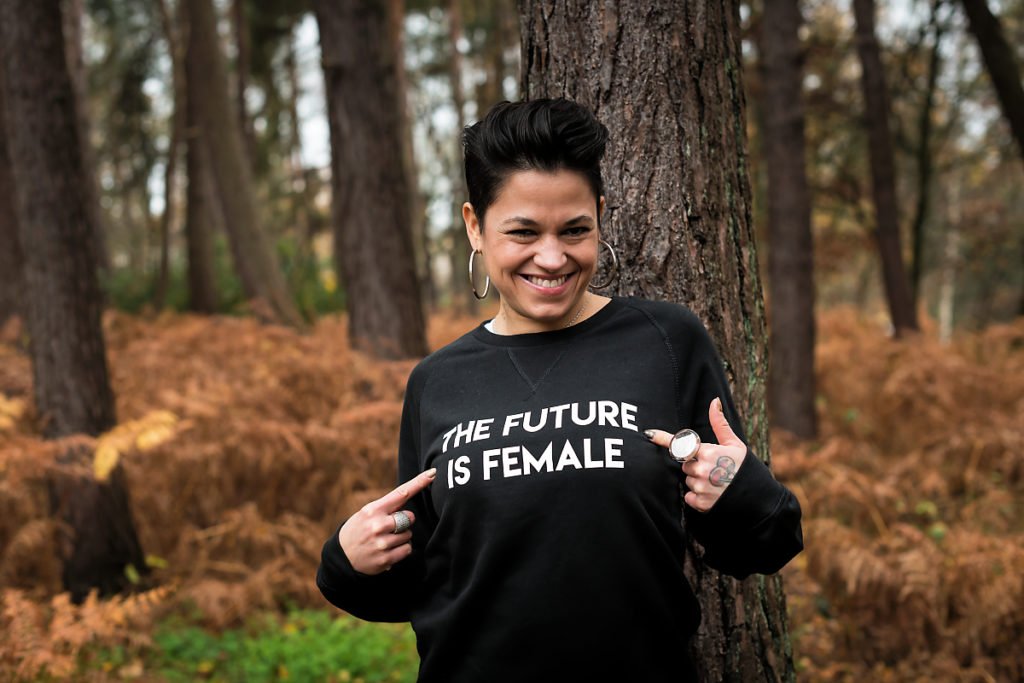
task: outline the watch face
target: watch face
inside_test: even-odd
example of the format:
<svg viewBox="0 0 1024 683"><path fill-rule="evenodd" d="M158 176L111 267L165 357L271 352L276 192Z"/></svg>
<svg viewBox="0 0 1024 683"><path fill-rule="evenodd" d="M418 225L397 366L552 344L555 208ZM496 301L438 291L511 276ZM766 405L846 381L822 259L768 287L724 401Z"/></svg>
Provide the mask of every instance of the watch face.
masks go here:
<svg viewBox="0 0 1024 683"><path fill-rule="evenodd" d="M671 457L679 462L686 462L695 456L699 448L701 442L697 433L690 429L685 429L676 433L671 440L669 447Z"/></svg>

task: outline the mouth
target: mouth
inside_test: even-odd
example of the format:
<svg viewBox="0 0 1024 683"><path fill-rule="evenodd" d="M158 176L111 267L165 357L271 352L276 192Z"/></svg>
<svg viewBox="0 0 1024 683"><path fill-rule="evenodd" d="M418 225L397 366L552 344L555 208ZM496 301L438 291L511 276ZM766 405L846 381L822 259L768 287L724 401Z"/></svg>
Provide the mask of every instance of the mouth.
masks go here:
<svg viewBox="0 0 1024 683"><path fill-rule="evenodd" d="M527 275L519 272L520 277L532 286L548 290L559 289L574 273L569 272L554 278L544 278L540 275Z"/></svg>
<svg viewBox="0 0 1024 683"><path fill-rule="evenodd" d="M577 273L573 272L554 277L548 276L529 275L520 273L519 276L537 290L549 295L559 294L567 289L567 285Z"/></svg>

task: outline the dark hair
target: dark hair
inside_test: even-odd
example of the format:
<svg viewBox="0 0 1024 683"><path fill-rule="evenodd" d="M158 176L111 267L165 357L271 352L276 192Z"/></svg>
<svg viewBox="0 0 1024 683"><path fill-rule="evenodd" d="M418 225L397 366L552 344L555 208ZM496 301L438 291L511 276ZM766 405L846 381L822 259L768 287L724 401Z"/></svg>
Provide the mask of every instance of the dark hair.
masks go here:
<svg viewBox="0 0 1024 683"><path fill-rule="evenodd" d="M570 100L560 98L500 103L494 106L482 120L466 128L463 134L465 176L470 201L482 226L485 212L495 200L503 184L512 172L528 170L556 171L566 169L579 172L583 175L598 199L603 195L603 186L600 167L609 131L588 109Z"/></svg>

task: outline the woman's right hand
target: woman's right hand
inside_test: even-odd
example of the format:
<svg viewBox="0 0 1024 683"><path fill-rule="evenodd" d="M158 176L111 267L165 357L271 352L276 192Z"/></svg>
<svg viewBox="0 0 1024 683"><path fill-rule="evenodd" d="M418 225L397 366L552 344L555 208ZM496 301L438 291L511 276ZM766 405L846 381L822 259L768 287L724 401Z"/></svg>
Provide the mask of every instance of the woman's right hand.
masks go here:
<svg viewBox="0 0 1024 683"><path fill-rule="evenodd" d="M407 515L411 523L415 522L414 514L401 508L410 498L430 485L436 477L436 468L432 468L396 488L384 496L367 504L360 510L349 518L341 528L338 537L341 546L354 569L362 574L373 575L380 574L411 554L411 529L395 535L396 522L393 516L395 512L402 511Z"/></svg>

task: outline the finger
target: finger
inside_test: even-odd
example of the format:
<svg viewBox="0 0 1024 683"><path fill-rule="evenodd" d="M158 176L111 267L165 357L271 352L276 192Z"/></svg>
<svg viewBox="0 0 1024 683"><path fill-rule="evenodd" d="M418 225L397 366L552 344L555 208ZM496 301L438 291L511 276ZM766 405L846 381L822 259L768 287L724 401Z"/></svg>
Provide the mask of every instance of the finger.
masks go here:
<svg viewBox="0 0 1024 683"><path fill-rule="evenodd" d="M692 491L685 494L684 501L689 506L702 512L706 511L707 509L703 504L699 496Z"/></svg>
<svg viewBox="0 0 1024 683"><path fill-rule="evenodd" d="M412 547L410 543L405 543L390 550L383 554L382 559L385 569L389 569L399 562L408 557L412 552Z"/></svg>
<svg viewBox="0 0 1024 683"><path fill-rule="evenodd" d="M432 483L436 476L436 468L431 468L398 487L376 501L372 506L386 512L394 512L399 510L410 498L424 489Z"/></svg>
<svg viewBox="0 0 1024 683"><path fill-rule="evenodd" d="M395 518L397 511L392 513L378 513L373 517L373 521L370 525L370 533L376 536L383 535L394 535L397 525ZM415 523L415 515L411 511L405 510L404 512L409 516L410 524Z"/></svg>
<svg viewBox="0 0 1024 683"><path fill-rule="evenodd" d="M374 542L374 545L377 551L384 552L391 550L411 541L412 535L412 531L407 531L400 534L390 534L378 536Z"/></svg>
<svg viewBox="0 0 1024 683"><path fill-rule="evenodd" d="M706 490L706 479L698 477L686 476L685 482L688 489L697 494L704 493Z"/></svg>
<svg viewBox="0 0 1024 683"><path fill-rule="evenodd" d="M734 432L726 419L720 397L716 397L711 403L709 407L709 420L718 442L722 445L728 446L739 445L743 445L742 441Z"/></svg>
<svg viewBox="0 0 1024 683"><path fill-rule="evenodd" d="M665 448L668 448L672 438L673 434L657 429L648 429L643 432L644 437L655 444Z"/></svg>

